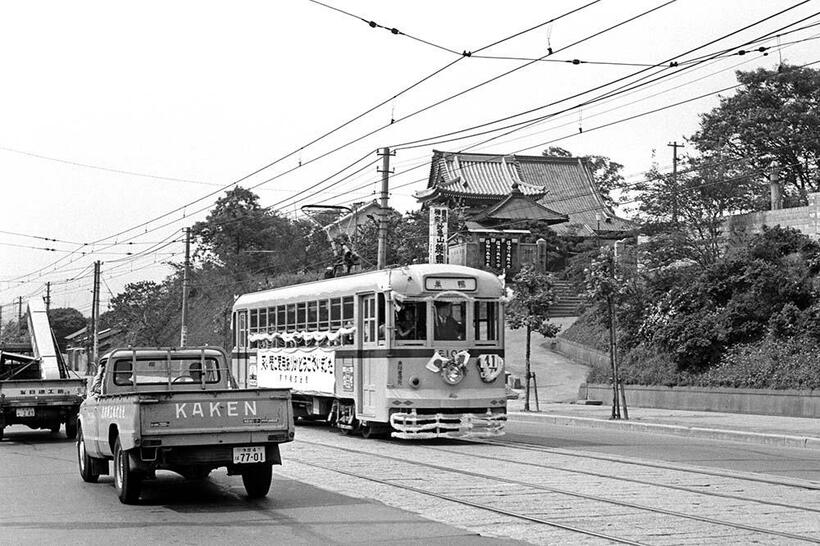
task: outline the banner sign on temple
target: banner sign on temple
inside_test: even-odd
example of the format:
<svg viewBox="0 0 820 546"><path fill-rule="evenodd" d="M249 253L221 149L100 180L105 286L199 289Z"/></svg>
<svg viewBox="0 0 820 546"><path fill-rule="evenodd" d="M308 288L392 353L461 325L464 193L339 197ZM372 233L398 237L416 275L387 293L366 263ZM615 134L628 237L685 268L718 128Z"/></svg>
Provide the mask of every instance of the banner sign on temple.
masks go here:
<svg viewBox="0 0 820 546"><path fill-rule="evenodd" d="M443 264L448 262L448 246L447 242L448 232L448 207L430 207L429 242L429 262L436 264Z"/></svg>

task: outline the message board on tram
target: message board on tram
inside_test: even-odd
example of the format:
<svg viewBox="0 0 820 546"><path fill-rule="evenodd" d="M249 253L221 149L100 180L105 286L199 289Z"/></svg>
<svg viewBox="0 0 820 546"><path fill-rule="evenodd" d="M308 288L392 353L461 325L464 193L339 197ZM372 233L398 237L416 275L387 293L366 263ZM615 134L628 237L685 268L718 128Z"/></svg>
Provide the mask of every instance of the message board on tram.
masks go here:
<svg viewBox="0 0 820 546"><path fill-rule="evenodd" d="M289 388L299 391L309 391L324 394L333 395L335 381L334 376L335 352L318 348L310 350L286 349L261 349L258 353L258 387Z"/></svg>

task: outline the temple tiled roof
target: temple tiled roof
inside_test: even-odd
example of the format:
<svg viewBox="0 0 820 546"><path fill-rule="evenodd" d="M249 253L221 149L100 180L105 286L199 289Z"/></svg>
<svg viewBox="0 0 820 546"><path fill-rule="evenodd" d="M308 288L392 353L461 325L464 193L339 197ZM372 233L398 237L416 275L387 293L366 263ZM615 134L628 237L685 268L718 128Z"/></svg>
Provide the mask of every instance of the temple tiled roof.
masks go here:
<svg viewBox="0 0 820 546"><path fill-rule="evenodd" d="M428 202L452 199L467 205L493 204L509 196L512 191L513 184L517 184L521 192L550 210L568 216L568 223L552 226L557 232L589 236L597 231L624 232L634 227L630 221L617 217L600 196L587 166L581 158L574 158L444 152L434 151L427 188L415 194L418 200Z"/></svg>
<svg viewBox="0 0 820 546"><path fill-rule="evenodd" d="M522 179L514 162L509 162L509 157L485 154L451 153L435 151L431 167L430 181L436 180L436 184L428 183L428 189L437 189L442 195L457 196L467 196L481 199L498 200L510 194L513 184L517 183L522 194L537 199L543 197L545 189L539 185L534 185Z"/></svg>

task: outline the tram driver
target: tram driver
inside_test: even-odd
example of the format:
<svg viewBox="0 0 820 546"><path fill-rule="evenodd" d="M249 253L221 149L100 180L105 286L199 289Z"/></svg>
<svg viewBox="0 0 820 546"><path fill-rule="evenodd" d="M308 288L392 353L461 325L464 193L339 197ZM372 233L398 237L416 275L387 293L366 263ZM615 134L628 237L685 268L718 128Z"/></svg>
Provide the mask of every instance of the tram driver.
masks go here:
<svg viewBox="0 0 820 546"><path fill-rule="evenodd" d="M461 340L465 339L465 329L464 324L453 317L453 308L457 307L462 318L464 315L464 304L456 304L449 302L435 302L435 338L439 340Z"/></svg>

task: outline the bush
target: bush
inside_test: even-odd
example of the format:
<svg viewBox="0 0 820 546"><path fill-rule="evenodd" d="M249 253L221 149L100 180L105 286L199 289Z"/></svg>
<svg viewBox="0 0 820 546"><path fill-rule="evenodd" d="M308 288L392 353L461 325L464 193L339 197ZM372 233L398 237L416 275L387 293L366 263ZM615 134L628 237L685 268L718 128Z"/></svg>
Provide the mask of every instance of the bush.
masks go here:
<svg viewBox="0 0 820 546"><path fill-rule="evenodd" d="M562 338L605 352L609 351L609 332L601 323L600 319L594 309L587 309L574 323L561 334Z"/></svg>
<svg viewBox="0 0 820 546"><path fill-rule="evenodd" d="M779 340L768 338L756 343L737 345L728 350L717 366L694 378L696 384L700 386L721 387L775 389L820 389L820 374L817 367L817 356L820 346L816 340L803 338L794 338Z"/></svg>

